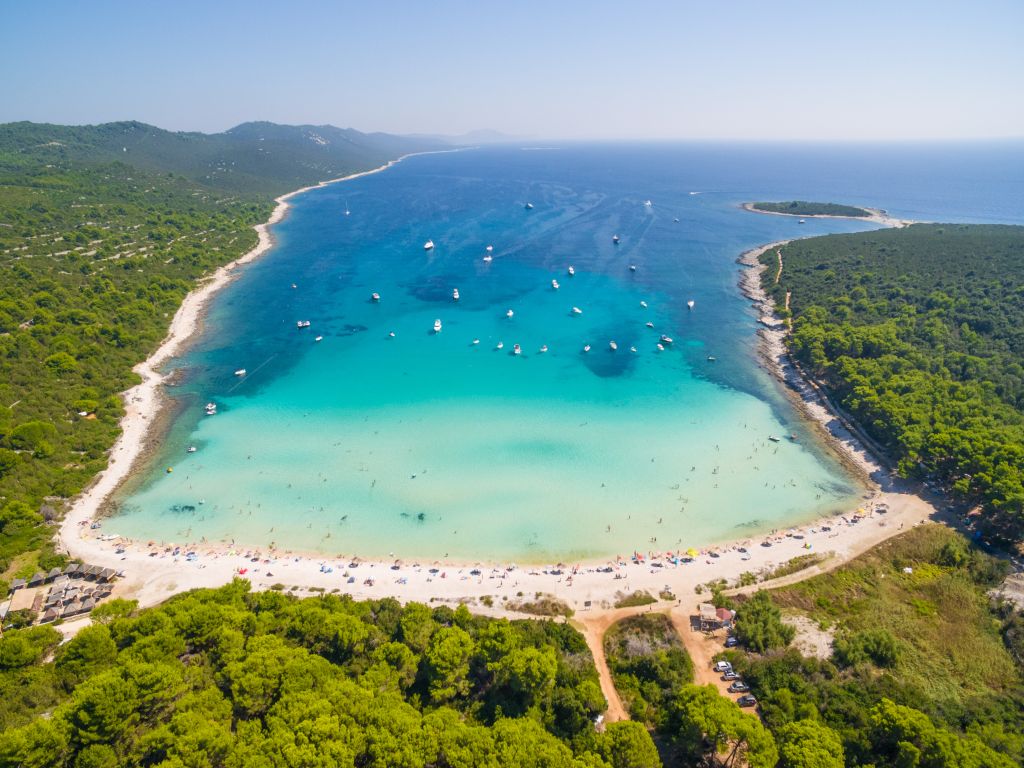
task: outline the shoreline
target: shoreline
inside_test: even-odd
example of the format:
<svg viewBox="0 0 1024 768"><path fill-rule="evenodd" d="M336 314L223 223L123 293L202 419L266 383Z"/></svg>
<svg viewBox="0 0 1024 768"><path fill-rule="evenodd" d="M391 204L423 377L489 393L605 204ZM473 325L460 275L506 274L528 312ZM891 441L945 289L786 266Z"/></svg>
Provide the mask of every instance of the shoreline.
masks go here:
<svg viewBox="0 0 1024 768"><path fill-rule="evenodd" d="M746 201L739 206L748 212L765 215L785 216L791 218L806 219L813 218L818 219L822 218L829 219L844 219L878 224L885 227L902 228L915 223L923 223L918 221L895 218L891 216L884 210L871 208L862 208L862 210L868 211L870 215L866 217L831 214L798 214L774 211L765 211L753 207L754 203Z"/></svg>
<svg viewBox="0 0 1024 768"><path fill-rule="evenodd" d="M739 277L740 290L758 306L762 328L758 330L762 355L770 373L786 386L802 413L820 426L832 446L864 480L867 490L859 509L789 529L704 547L696 557L680 559L680 553L649 552L636 559L599 561L553 566L510 566L425 559L421 562L336 556L201 542L181 546L136 542L91 527L102 502L132 470L158 402L163 376L154 370L188 341L208 299L234 277L230 270L261 255L272 245L268 227L284 218L289 198L332 180L281 196L270 221L257 227L261 241L251 252L217 271L212 279L189 295L176 315L167 339L138 369L145 381L127 392L123 432L111 452L111 466L76 500L61 526L60 543L69 554L125 573L113 595L136 600L144 607L156 604L183 590L220 586L237 577L249 580L254 589L282 588L300 595L340 592L358 599L394 598L425 603L464 603L481 613L523 618L531 615L508 605L546 595L564 603L585 618L613 611L617 597L641 589L655 596L668 590L673 600L654 603L651 608L697 603L696 587L712 580L725 579L732 585L742 572L767 573L796 556L809 553L827 553L825 561L800 573L803 578L835 568L905 529L938 517L936 508L908 484L892 476L864 448L809 382L790 364L783 341L786 329L760 284L759 254L790 241L773 242L747 251L737 260L746 267ZM352 178L390 168L399 159L377 169L344 178Z"/></svg>
<svg viewBox="0 0 1024 768"><path fill-rule="evenodd" d="M464 151L465 147L408 153L375 168L320 182L286 193L274 199L275 206L268 220L254 226L258 237L257 245L237 259L219 267L211 274L200 279L184 299L172 319L163 341L147 358L132 369L143 381L121 393L126 410L119 423L121 432L108 453L109 463L70 504L61 522L55 541L58 550L76 557L75 545L80 537L71 534L85 522L98 517L116 492L131 476L151 450L155 436L150 426L159 421L167 406L163 387L169 377L158 369L187 348L201 332L206 309L214 296L240 275L236 269L254 261L272 248L274 241L270 228L285 218L292 198L314 189L382 172L412 156Z"/></svg>

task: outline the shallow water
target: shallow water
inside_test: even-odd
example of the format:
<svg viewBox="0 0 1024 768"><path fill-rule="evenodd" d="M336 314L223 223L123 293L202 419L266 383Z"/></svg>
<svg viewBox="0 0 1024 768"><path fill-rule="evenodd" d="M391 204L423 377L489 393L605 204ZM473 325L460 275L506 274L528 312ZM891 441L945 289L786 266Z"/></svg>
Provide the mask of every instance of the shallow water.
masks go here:
<svg viewBox="0 0 1024 768"><path fill-rule="evenodd" d="M864 184L862 160L827 155L791 156L786 148L647 146L567 147L541 151L501 148L411 158L388 171L305 193L275 231L279 244L216 298L203 336L182 362L186 383L170 391L182 410L154 464L121 494L121 513L107 528L137 538L226 541L346 554L536 561L628 554L635 549L690 547L801 522L856 505L857 484L815 442L755 358L755 316L737 289L738 253L758 243L791 236L864 229L855 221L790 219L745 213L737 204L748 199L824 199L889 208L894 214L947 219L920 173L938 173L934 157L907 167L905 183ZM983 196L996 182L960 196L968 217L1001 216ZM218 415L203 416L202 403L216 401ZM662 333L674 338L663 352L655 347ZM492 263L483 261L487 244L494 244Z"/></svg>

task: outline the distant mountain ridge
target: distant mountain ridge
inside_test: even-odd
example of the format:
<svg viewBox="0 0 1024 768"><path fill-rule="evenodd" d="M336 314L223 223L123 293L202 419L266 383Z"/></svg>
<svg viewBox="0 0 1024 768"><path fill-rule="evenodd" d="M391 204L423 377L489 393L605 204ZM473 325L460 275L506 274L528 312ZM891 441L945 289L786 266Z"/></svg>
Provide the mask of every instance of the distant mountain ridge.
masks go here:
<svg viewBox="0 0 1024 768"><path fill-rule="evenodd" d="M207 187L262 197L272 197L303 186L377 166L410 152L452 148L452 143L435 138L398 136L382 133L368 133L331 126L293 126L264 122L246 122L222 133L172 132L134 120L84 126L67 126L26 122L0 124L0 163L7 153L13 160L58 165L96 165L117 162L148 171L182 175Z"/></svg>

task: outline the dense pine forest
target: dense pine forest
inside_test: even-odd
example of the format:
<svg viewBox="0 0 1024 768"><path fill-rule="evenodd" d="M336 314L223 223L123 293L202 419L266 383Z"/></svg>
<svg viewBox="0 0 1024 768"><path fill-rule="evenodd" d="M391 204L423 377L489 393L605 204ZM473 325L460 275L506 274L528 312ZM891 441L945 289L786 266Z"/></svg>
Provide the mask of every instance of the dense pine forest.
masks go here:
<svg viewBox="0 0 1024 768"><path fill-rule="evenodd" d="M922 224L900 229L797 240L781 249L783 268L779 280L775 252L763 254L763 281L784 315L787 295L793 323L790 348L805 370L825 385L839 403L884 448L904 476L933 482L970 511L983 534L1011 543L1024 538L1024 227Z"/></svg>
<svg viewBox="0 0 1024 768"><path fill-rule="evenodd" d="M172 133L136 122L77 127L17 123L0 126L0 598L11 580L63 564L51 549L52 523L60 516L64 501L76 494L105 466L123 408L119 394L137 381L131 369L159 344L177 307L199 278L249 251L258 241L252 226L269 218L275 196L306 184L377 166L408 151L437 148L436 143L322 127L293 127L253 122L218 135Z"/></svg>

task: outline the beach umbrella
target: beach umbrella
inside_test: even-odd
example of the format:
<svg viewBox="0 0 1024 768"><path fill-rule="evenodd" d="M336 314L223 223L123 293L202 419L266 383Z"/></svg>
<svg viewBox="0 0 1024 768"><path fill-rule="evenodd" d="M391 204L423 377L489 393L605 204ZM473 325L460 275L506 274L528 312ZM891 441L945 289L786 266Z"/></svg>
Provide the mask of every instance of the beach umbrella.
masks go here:
<svg viewBox="0 0 1024 768"><path fill-rule="evenodd" d="M699 553L695 548L691 548L687 549L686 554L690 557L696 557L700 554Z"/></svg>

